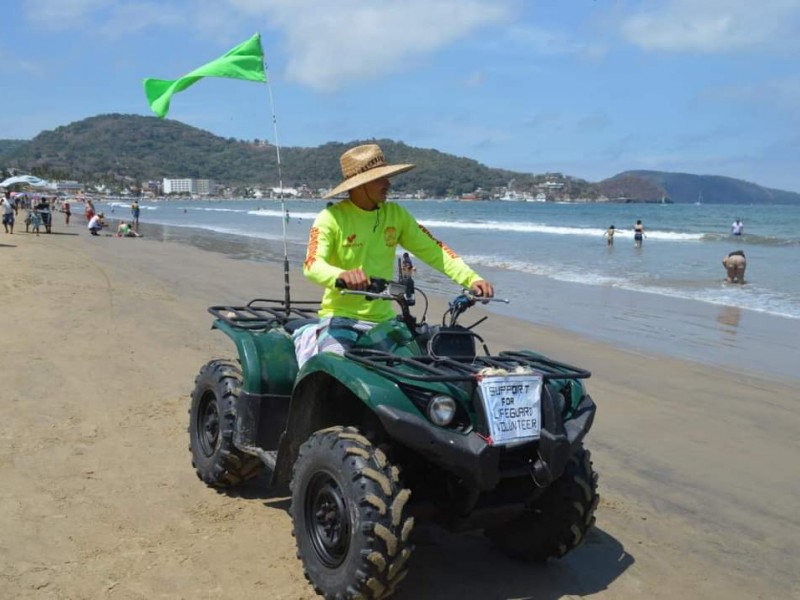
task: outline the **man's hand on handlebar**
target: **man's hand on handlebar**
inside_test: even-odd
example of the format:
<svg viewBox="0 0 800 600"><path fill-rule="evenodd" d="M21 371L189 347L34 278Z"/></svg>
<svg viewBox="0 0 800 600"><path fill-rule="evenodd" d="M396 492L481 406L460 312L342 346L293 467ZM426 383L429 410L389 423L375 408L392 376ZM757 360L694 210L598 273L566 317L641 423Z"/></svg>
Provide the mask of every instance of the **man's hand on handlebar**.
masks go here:
<svg viewBox="0 0 800 600"><path fill-rule="evenodd" d="M346 289L353 290L366 290L370 281L369 277L366 275L362 269L354 269L342 272L338 277L345 283Z"/></svg>
<svg viewBox="0 0 800 600"><path fill-rule="evenodd" d="M470 291L476 296L480 296L486 298L492 298L494 295L494 291L493 287L491 283L485 280L477 280L471 285Z"/></svg>

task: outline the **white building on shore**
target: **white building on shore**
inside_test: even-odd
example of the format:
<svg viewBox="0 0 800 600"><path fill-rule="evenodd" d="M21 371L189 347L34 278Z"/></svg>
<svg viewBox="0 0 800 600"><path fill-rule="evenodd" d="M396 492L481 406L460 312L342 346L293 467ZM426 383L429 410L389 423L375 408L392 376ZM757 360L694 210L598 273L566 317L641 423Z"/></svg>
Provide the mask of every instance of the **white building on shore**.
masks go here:
<svg viewBox="0 0 800 600"><path fill-rule="evenodd" d="M214 194L214 184L213 180L207 179L191 179L187 178L179 179L173 179L163 178L162 189L165 195L181 193L188 193L192 195L198 195L207 196Z"/></svg>

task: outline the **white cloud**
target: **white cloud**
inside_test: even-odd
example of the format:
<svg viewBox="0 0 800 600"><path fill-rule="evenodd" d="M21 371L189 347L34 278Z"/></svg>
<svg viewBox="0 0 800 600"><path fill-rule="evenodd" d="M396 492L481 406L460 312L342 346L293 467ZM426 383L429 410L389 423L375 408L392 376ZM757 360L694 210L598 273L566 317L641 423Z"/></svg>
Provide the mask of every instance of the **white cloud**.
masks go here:
<svg viewBox="0 0 800 600"><path fill-rule="evenodd" d="M11 74L9 75L26 74L36 76L44 76L46 71L42 64L25 59L21 59L7 54L0 48L0 74Z"/></svg>
<svg viewBox="0 0 800 600"><path fill-rule="evenodd" d="M24 8L29 20L33 23L46 28L64 30L84 26L88 17L115 4L112 0L24 0Z"/></svg>
<svg viewBox="0 0 800 600"><path fill-rule="evenodd" d="M593 60L601 58L605 55L606 49L602 44L576 39L573 35L552 29L545 29L531 24L516 24L509 29L507 34L508 40L514 43L526 46L531 51L539 55L548 56L566 55Z"/></svg>
<svg viewBox="0 0 800 600"><path fill-rule="evenodd" d="M483 71L479 70L475 70L470 73L464 80L464 85L468 87L480 87L485 82L485 77Z"/></svg>
<svg viewBox="0 0 800 600"><path fill-rule="evenodd" d="M744 50L796 50L800 48L797 37L797 29L800 22L800 2L792 0L670 0L656 8L644 9L622 20L621 29L624 37L630 42L647 50L677 52L721 53Z"/></svg>
<svg viewBox="0 0 800 600"><path fill-rule="evenodd" d="M703 95L714 100L725 100L751 104L766 110L778 110L800 121L800 76L776 78L767 80L738 85L720 87L710 90Z"/></svg>
<svg viewBox="0 0 800 600"><path fill-rule="evenodd" d="M480 29L509 19L511 15L508 2L495 0L383 0L379 2L365 2L361 0L332 0L322 3L311 0L271 0L228 0L232 5L249 12L263 14L271 26L279 26L286 36L288 53L287 74L290 79L320 90L334 90L354 81L374 78L388 74L400 72L424 56Z"/></svg>
<svg viewBox="0 0 800 600"><path fill-rule="evenodd" d="M320 90L334 90L354 81L366 80L402 71L425 56L483 28L507 21L512 17L512 0L382 0L376 3L357 0L226 0L212 2L205 0L140 1L136 0L24 0L29 20L48 29L81 29L99 32L111 38L159 27L194 29L219 39L228 37L245 23L251 23L254 32L267 28L281 31L288 59L286 68L289 79Z"/></svg>

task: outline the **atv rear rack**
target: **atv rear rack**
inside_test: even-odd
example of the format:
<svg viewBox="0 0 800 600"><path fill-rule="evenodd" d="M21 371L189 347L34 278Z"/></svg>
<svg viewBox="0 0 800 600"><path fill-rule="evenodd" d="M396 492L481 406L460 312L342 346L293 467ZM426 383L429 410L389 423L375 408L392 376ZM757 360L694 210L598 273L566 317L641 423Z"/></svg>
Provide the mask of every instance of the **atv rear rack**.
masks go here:
<svg viewBox="0 0 800 600"><path fill-rule="evenodd" d="M511 373L519 367L528 368L541 375L544 382L560 379L587 379L592 374L588 371L532 353L513 351L504 351L494 356L489 355L466 358L439 357L427 355L421 356L400 356L382 351L362 348L353 348L344 353L347 358L392 378L426 382L452 382L475 381L484 369L502 369Z"/></svg>
<svg viewBox="0 0 800 600"><path fill-rule="evenodd" d="M208 311L216 318L233 327L250 330L262 330L278 326L284 326L290 321L298 319L316 319L320 301L292 301L289 310L283 300L257 298L252 300L243 306L228 306L220 305L209 307Z"/></svg>

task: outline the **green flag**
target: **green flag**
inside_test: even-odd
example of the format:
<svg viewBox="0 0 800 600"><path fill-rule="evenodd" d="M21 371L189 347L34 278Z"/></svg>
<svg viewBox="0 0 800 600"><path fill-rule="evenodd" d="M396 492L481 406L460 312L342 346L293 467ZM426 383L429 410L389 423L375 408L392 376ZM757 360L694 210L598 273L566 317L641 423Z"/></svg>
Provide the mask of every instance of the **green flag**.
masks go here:
<svg viewBox="0 0 800 600"><path fill-rule="evenodd" d="M161 118L165 117L168 112L172 95L189 87L204 77L222 77L261 82L266 82L266 78L260 34L255 34L251 38L235 47L219 58L210 62L175 80L163 80L148 78L143 81L146 97L152 111Z"/></svg>

